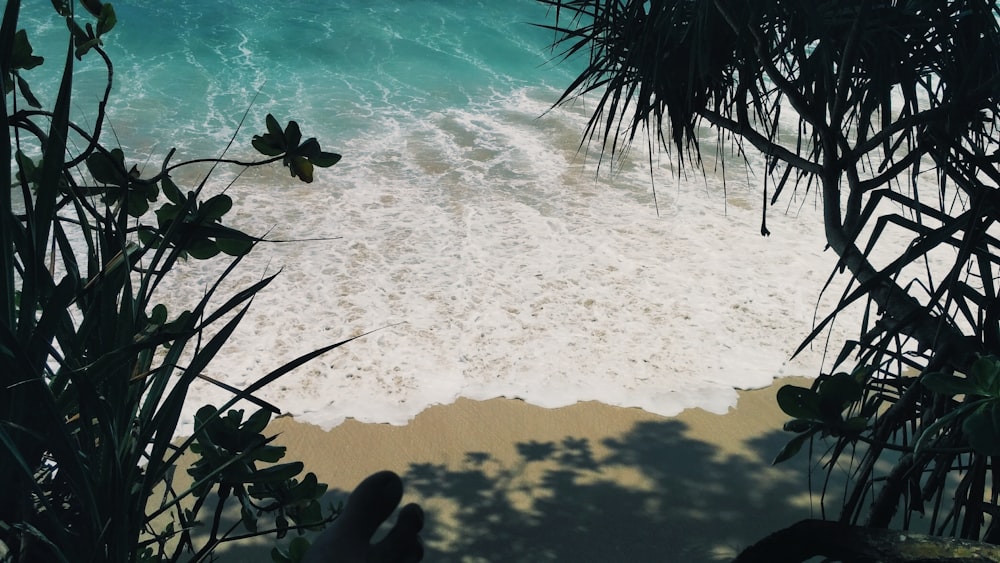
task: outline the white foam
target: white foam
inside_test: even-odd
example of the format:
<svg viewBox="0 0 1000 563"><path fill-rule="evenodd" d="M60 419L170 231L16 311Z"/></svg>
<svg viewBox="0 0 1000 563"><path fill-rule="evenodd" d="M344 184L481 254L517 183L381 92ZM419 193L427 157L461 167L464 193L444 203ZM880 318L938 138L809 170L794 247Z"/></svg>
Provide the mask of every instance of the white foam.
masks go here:
<svg viewBox="0 0 1000 563"><path fill-rule="evenodd" d="M770 238L759 236L759 185L747 185L745 173L733 169L724 190L719 177L691 174L678 185L664 165L657 176L660 218L653 205L645 156L638 152L611 177L595 178L595 166L574 151L585 112L556 112L535 120L544 108L541 98L523 94L484 109L444 111L419 120L385 115L378 132L341 148L346 158L334 168L320 171L317 184L305 186L286 179L283 172L253 172L229 192L237 199L236 223L255 233L273 227L272 239L341 237L324 242L266 245L241 268L237 278L244 286L281 267L283 273L255 302L243 325L213 364L210 375L243 387L279 364L318 347L374 329L382 329L338 349L286 376L259 394L305 421L330 428L347 418L402 425L429 405L469 398L516 397L550 408L590 399L671 416L691 406L723 413L736 402L735 389L765 386L779 375L815 375L821 366L822 347L786 362L812 324L817 295L836 258L824 249L820 213L801 199L792 204L796 214L769 213ZM203 402L222 403L229 394L199 383L179 431L188 432L192 414ZM212 276L195 265L174 292L191 295Z"/></svg>

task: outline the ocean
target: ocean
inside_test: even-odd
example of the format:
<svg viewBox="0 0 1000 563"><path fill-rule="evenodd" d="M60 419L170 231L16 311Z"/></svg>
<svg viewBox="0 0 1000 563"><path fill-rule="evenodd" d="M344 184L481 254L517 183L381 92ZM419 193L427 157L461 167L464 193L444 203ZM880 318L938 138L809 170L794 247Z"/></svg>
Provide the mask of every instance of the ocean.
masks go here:
<svg viewBox="0 0 1000 563"><path fill-rule="evenodd" d="M601 159L598 145L580 145L592 100L551 109L582 61L559 62L549 48L553 34L531 24L552 23L552 14L534 0L392 0L237 3L216 0L116 1L119 23L104 43L116 69L106 142L122 144L129 163L155 174L170 147L178 148L173 161L221 155L252 159L251 136L264 132L264 115L299 122L306 137L317 137L325 150L343 154L341 164L318 171L315 183L302 185L279 166L245 171L223 166L212 174L207 191L226 190L237 201L231 224L280 242L263 244L243 263L227 288L230 293L280 269L278 279L256 298L249 315L209 370L212 376L239 388L303 353L347 337L374 331L294 371L260 395L303 420L331 428L347 418L402 425L429 405L467 398L515 397L547 408L592 400L669 415L694 406L721 413L736 404L736 390L766 386L778 375L818 375L848 333L839 330L790 362L790 356L837 292L820 299L820 290L837 259L825 247L817 196L805 191L787 196L767 213L771 237L760 236L762 168L745 168L734 146L704 132L705 171L676 169L676 155L656 151L652 159L641 141L623 159ZM45 1L28 6L22 22L48 64L27 75L42 102L51 103L66 30ZM198 299L224 265L183 263L162 297L174 313ZM92 120L105 75L91 56L79 66L73 117ZM227 392L199 383L179 432L186 432L198 406L227 400ZM191 189L206 169L177 175Z"/></svg>

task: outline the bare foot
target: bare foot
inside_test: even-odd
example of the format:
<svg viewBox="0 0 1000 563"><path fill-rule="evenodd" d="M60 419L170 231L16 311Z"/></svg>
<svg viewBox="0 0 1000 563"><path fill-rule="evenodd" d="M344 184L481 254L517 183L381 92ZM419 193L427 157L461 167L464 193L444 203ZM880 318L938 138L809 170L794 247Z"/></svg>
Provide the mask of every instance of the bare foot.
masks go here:
<svg viewBox="0 0 1000 563"><path fill-rule="evenodd" d="M419 537L423 524L423 511L417 504L408 504L400 510L396 523L388 535L378 543L372 544L371 537L382 523L388 519L401 500L403 487L400 477L391 471L384 471L371 475L359 484L350 496L342 513L313 543L302 563L417 563L423 558L423 547Z"/></svg>

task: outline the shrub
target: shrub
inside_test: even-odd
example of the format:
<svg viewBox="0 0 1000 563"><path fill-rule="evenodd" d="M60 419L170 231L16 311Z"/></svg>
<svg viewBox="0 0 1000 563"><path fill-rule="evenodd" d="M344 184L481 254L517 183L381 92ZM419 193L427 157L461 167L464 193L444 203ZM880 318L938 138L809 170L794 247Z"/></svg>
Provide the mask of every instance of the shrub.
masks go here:
<svg viewBox="0 0 1000 563"><path fill-rule="evenodd" d="M190 190L175 184L175 171L200 160L171 164L172 150L155 175L145 177L120 148L109 148L101 138L114 69L101 43L117 24L113 6L93 0L80 3L90 12L85 23L74 12L73 2L54 0L52 5L68 27L68 44L55 103L45 111L30 89L28 72L44 63L33 51L26 31L17 29L20 1L9 0L0 27L0 77L5 95L1 118L10 135L2 140L2 174L9 188L0 190L0 447L0 559L16 561L123 561L177 559L186 552L204 560L220 543L254 535L321 527L333 517L318 501L326 488L297 461L281 462L285 450L262 433L276 407L254 396L254 392L310 359L345 343L334 343L265 374L243 390L212 381L232 392L232 399L220 407L207 406L198 411L193 436L171 443L188 391L243 318L255 294L265 288L275 276L267 277L212 305L221 283L262 240L223 223L234 202L225 194L203 197L204 180ZM247 167L282 162L300 181L312 181L314 168L333 166L341 156L323 151L315 138L304 140L294 120L283 127L268 114L266 131L252 143L266 158L248 163L220 158L207 161ZM189 311L170 311L161 300L163 281L184 260L229 260L221 275ZM83 57L98 57L106 67L107 85L91 125L69 120L75 63ZM176 490L172 484L177 460L186 451L197 453L189 489ZM228 506L240 506L241 522L223 526L221 516ZM260 408L249 415L230 408L242 399ZM193 532L208 508L208 520L198 541Z"/></svg>

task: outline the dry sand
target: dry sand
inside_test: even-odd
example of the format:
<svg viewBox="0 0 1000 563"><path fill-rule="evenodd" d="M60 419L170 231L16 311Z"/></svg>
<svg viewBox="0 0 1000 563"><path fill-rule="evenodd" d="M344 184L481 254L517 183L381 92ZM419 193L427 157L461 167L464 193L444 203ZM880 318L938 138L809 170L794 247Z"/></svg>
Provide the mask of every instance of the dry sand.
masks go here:
<svg viewBox="0 0 1000 563"><path fill-rule="evenodd" d="M405 427L348 422L328 432L284 417L274 421L268 430L282 432L276 443L288 446L288 459L299 459L331 487L330 500L338 501L366 475L386 468L400 473L406 485L404 502L420 502L428 515L424 536L427 562L569 561L573 562L726 561L747 544L810 514L806 494L806 462L802 456L773 468L769 462L790 436L780 430L787 417L777 409L773 395L782 383L803 381L784 380L766 389L742 392L738 407L723 417L693 408L672 419L591 402L558 409L542 409L517 400L499 399L482 402L460 400L450 405L430 407ZM269 561L266 547L236 546L223 551L225 561Z"/></svg>

